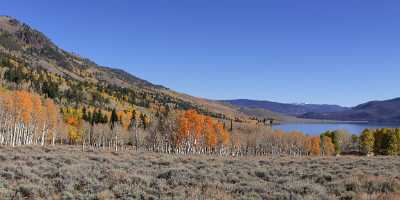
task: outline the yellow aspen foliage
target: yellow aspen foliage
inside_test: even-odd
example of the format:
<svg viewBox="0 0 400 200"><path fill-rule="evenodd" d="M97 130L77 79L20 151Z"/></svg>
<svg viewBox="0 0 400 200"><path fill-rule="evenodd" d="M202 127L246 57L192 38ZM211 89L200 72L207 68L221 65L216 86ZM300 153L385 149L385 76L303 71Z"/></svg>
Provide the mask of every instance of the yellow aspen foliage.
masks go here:
<svg viewBox="0 0 400 200"><path fill-rule="evenodd" d="M323 151L324 155L333 155L335 152L335 147L333 143L331 138L327 136L323 136L322 141L323 147Z"/></svg>
<svg viewBox="0 0 400 200"><path fill-rule="evenodd" d="M129 129L130 123L132 116L132 112L128 111L124 112L122 112L119 117L120 120L124 129L127 130ZM118 113L117 114L118 116Z"/></svg>
<svg viewBox="0 0 400 200"><path fill-rule="evenodd" d="M81 136L81 135L77 128L73 126L69 126L68 129L68 136L71 142L76 143L74 142L78 142Z"/></svg>

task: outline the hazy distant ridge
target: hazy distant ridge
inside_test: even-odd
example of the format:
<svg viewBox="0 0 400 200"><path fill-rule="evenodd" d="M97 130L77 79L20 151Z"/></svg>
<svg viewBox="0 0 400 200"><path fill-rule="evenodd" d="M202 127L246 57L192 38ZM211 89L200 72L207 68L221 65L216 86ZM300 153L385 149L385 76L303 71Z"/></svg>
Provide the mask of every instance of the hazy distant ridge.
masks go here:
<svg viewBox="0 0 400 200"><path fill-rule="evenodd" d="M358 121L381 122L400 122L400 98L393 99L380 101L372 101L358 105L348 110L338 112L328 113L306 113L300 117L306 118L317 119L344 120Z"/></svg>
<svg viewBox="0 0 400 200"><path fill-rule="evenodd" d="M348 108L337 105L319 104L295 104L283 103L268 101L257 100L243 99L236 99L232 100L223 100L223 102L227 103L241 107L252 108L259 108L268 110L279 113L288 115L297 116L312 112L312 113L316 113L335 112L348 110Z"/></svg>

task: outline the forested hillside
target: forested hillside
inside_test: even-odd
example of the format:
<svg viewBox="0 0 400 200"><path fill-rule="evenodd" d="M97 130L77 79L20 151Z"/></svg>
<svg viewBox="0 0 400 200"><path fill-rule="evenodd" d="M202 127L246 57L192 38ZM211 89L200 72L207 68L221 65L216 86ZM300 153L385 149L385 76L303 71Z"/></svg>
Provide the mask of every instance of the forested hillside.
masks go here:
<svg viewBox="0 0 400 200"><path fill-rule="evenodd" d="M223 113L210 111L204 106L185 99L180 97L180 94L171 91L164 87L152 84L129 74L121 70L100 66L89 60L63 50L59 48L41 33L18 21L9 17L0 17L0 63L2 74L3 86L13 89L21 89L30 90L52 99L61 105L66 106L92 106L105 110L110 110L116 107L123 109L132 108L136 108L144 112L148 115L151 109L157 109L161 107L167 107L180 110L195 109L204 114L220 118L225 118Z"/></svg>
<svg viewBox="0 0 400 200"><path fill-rule="evenodd" d="M128 145L163 151L182 151L186 152L213 151L218 147L221 153L230 140L230 134L226 130L234 131L232 127L239 123L255 121L235 108L219 103L179 93L162 86L156 85L131 75L121 70L100 66L89 60L65 51L58 47L43 34L11 17L3 16L0 19L0 72L2 92L0 98L0 106L3 116L1 143L6 145L17 146L27 144L39 144L43 145L58 143L78 144L100 148L123 148Z"/></svg>

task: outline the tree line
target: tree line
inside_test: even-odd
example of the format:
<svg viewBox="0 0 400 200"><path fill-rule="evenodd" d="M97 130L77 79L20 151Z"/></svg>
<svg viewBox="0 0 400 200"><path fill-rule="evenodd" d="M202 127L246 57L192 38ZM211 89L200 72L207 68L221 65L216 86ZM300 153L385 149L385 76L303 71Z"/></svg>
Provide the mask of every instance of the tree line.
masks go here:
<svg viewBox="0 0 400 200"><path fill-rule="evenodd" d="M235 122L233 127L233 120L224 120L204 115L192 109L187 111L166 108L162 106L155 107L154 113L147 113L133 108L104 110L90 106L78 107L65 107L59 108L51 99L42 97L35 93L23 90L11 91L0 89L0 145L17 146L35 144L39 145L58 144L82 145L83 148L110 149L117 151L128 148L141 149L157 152L183 154L207 154L241 156L254 155L263 155L318 156L327 156L354 153L361 153L367 155L400 155L400 129L366 129L359 135L351 135L341 130L323 132L320 136L312 136L296 131L287 133L257 124L254 128Z"/></svg>
<svg viewBox="0 0 400 200"><path fill-rule="evenodd" d="M0 130L0 144L14 146L37 144L44 145L57 143L62 144L81 145L85 148L108 148L116 151L129 147L167 153L190 154L246 155L265 154L269 153L274 154L292 153L297 155L310 153L310 148L306 147L308 143L307 136L300 133L292 134L285 134L281 132L276 132L269 137L265 134L264 140L258 140L254 143L236 136L242 134L236 134L226 128L225 121L200 114L195 110L189 110L185 111L170 109L160 106L152 116L134 109L116 110L103 110L92 107L65 107L59 108L51 99L42 97L32 92L26 91L10 91L2 89L0 93L0 107L1 111Z"/></svg>
<svg viewBox="0 0 400 200"><path fill-rule="evenodd" d="M400 128L383 128L381 129L372 130L370 129L366 129L361 133L360 138L360 147L362 152L367 155L400 155Z"/></svg>

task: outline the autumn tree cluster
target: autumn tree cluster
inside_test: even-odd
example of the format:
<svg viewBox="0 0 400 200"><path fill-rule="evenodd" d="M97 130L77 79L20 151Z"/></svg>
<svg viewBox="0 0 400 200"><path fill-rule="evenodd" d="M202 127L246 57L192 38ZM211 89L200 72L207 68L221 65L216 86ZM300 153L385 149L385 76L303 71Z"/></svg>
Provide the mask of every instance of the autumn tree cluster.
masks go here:
<svg viewBox="0 0 400 200"><path fill-rule="evenodd" d="M132 109L122 110L118 111L115 109L110 110L112 111L98 109L91 107L73 108L75 107L66 107L61 109L64 123L67 130L65 141L65 143L72 144L80 144L83 146L98 148L113 148L117 150L122 147L126 147L128 145L138 148L140 144L139 133L145 131L149 125L151 119L145 114Z"/></svg>
<svg viewBox="0 0 400 200"><path fill-rule="evenodd" d="M279 156L283 155L298 156L328 156L344 154L353 154L359 152L359 137L356 135L351 135L347 132L343 130L328 131L318 135L307 135L298 131L286 132L286 133L280 130L276 130L263 126L258 126L260 127L247 130L234 131L231 135L231 151L233 155L275 155Z"/></svg>
<svg viewBox="0 0 400 200"><path fill-rule="evenodd" d="M322 141L323 139L328 140L328 137L329 138L333 146L328 148L329 149L331 154L339 155L343 153L347 154L345 153L355 152L359 151L358 136L356 135L350 135L347 131L343 130L337 130L333 131L327 131L323 133L320 136ZM330 144L327 146L331 146Z"/></svg>
<svg viewBox="0 0 400 200"><path fill-rule="evenodd" d="M200 152L224 151L228 146L230 135L225 129L225 125L221 122L215 121L210 117L199 114L194 110L189 110L180 114L176 122L179 124L179 131L175 136L173 140L178 151L191 152L191 153Z"/></svg>
<svg viewBox="0 0 400 200"><path fill-rule="evenodd" d="M393 129L387 128L383 128L381 129L372 130L370 129L365 129L360 136L359 141L360 139L360 147L362 152L368 155L400 155L400 128Z"/></svg>
<svg viewBox="0 0 400 200"><path fill-rule="evenodd" d="M59 112L58 108L51 99L42 99L39 95L26 91L10 91L0 90L0 144L13 146L17 146L29 144L37 144L44 145L48 143L55 143L56 138Z"/></svg>
<svg viewBox="0 0 400 200"><path fill-rule="evenodd" d="M308 156L313 155L317 156L324 155L329 155L332 153L323 153L330 150L323 147L331 144L330 140L326 141L326 140L321 141L320 136L309 136L296 131L286 133L280 130L274 130L263 126L249 130L232 131L231 142L229 151L231 155L240 156L255 155L262 156L266 155L279 156Z"/></svg>

